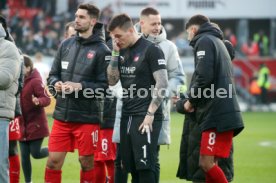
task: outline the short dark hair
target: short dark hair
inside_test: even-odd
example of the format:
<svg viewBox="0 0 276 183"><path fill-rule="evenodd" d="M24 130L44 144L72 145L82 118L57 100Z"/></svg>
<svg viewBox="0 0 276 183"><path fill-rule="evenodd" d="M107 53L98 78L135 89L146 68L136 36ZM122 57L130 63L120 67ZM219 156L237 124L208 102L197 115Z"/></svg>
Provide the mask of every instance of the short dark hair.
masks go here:
<svg viewBox="0 0 276 183"><path fill-rule="evenodd" d="M210 22L209 18L203 15L199 14L192 16L188 21L186 24L185 29L186 27L186 31L191 25L198 25L200 26L205 23Z"/></svg>
<svg viewBox="0 0 276 183"><path fill-rule="evenodd" d="M6 34L5 38L6 40L10 40L11 42L10 35L8 29L7 22L6 18L4 16L0 15L0 22L2 25L4 29Z"/></svg>
<svg viewBox="0 0 276 183"><path fill-rule="evenodd" d="M23 55L24 61L24 66L26 67L30 67L32 71L33 69L33 62L29 56L27 55Z"/></svg>
<svg viewBox="0 0 276 183"><path fill-rule="evenodd" d="M87 10L88 14L90 15L90 17L98 19L100 14L100 12L99 8L92 4L80 4L78 7L78 9L83 9Z"/></svg>
<svg viewBox="0 0 276 183"><path fill-rule="evenodd" d="M147 7L145 8L141 11L140 16L144 16L155 15L159 15L159 11L158 10L151 7Z"/></svg>
<svg viewBox="0 0 276 183"><path fill-rule="evenodd" d="M133 27L133 23L131 19L127 14L123 13L124 14L120 14L112 18L108 26L108 31L112 31L118 27L123 29L124 30L129 29L127 28Z"/></svg>
<svg viewBox="0 0 276 183"><path fill-rule="evenodd" d="M5 30L6 28L7 30L7 22L5 17L1 15L0 16L0 22Z"/></svg>
<svg viewBox="0 0 276 183"><path fill-rule="evenodd" d="M232 61L235 57L235 50L232 44L229 40L224 40L224 43L227 50L230 56L230 57Z"/></svg>

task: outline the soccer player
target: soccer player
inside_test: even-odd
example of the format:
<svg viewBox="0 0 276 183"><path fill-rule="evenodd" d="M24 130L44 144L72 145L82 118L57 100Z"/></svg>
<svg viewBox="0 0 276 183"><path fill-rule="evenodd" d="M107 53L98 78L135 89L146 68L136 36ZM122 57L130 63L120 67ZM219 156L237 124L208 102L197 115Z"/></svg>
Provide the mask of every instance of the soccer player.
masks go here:
<svg viewBox="0 0 276 183"><path fill-rule="evenodd" d="M20 164L18 152L17 142L20 138L19 118L19 116L16 116L13 120L10 121L9 130L9 167L10 183L19 183L20 175Z"/></svg>
<svg viewBox="0 0 276 183"><path fill-rule="evenodd" d="M98 136L98 151L95 155L94 162L94 174L97 176L94 176L95 180L94 182L97 183L106 183L106 178L108 178L108 182L110 183L114 183L114 161L116 157L116 144L112 142L112 138L114 123L115 122L116 110L117 99L113 95L111 90L109 90L108 95L105 99L104 104L104 108L103 119L101 123L100 124L100 128Z"/></svg>
<svg viewBox="0 0 276 183"><path fill-rule="evenodd" d="M195 62L195 71L192 77L191 85L187 95L188 97L187 101L182 103L185 112L195 112L195 118L201 132L199 165L205 173L206 181L208 183L224 183L228 182L222 170L217 164L219 158L228 158L232 144L232 138L240 133L244 127L233 84L233 78L231 60L223 41L222 33L216 26L212 25L209 19L203 15L195 15L189 19L186 25L186 29L188 33L188 40L190 41L190 45L194 48ZM220 94L222 90L224 94Z"/></svg>
<svg viewBox="0 0 276 183"><path fill-rule="evenodd" d="M121 14L114 17L109 24L108 28L113 41L113 48L111 60L107 70L109 85L114 86L120 79L123 89L123 104L120 131L120 153L122 156L122 163L126 170L132 174L133 182L146 183L155 183L155 166L157 155L157 143L162 124L162 108L160 106L166 93L166 89L168 85L168 80L166 68L166 62L162 51L159 46L138 35L134 28L133 22L129 16L125 14Z"/></svg>
<svg viewBox="0 0 276 183"><path fill-rule="evenodd" d="M15 118L14 119L10 121L9 128L9 163L10 167L9 171L10 175L10 183L19 183L20 177L20 162L19 158L17 142L20 138L21 136L19 124L19 119L22 114L21 110L20 101L20 93L23 87L24 79L24 64L22 61L21 66L20 76L18 82L18 91L16 95L16 97ZM23 57L21 54L21 58L23 59Z"/></svg>
<svg viewBox="0 0 276 183"><path fill-rule="evenodd" d="M93 179L93 175L92 171L93 167L94 156L97 146L96 138L98 133L100 117L103 111L102 106L102 99L100 94L99 97L86 94L98 90L104 90L107 88L106 67L106 56L111 54L105 43L103 25L97 22L100 10L95 6L90 4L80 4L75 14L75 30L78 32L77 35L67 39L61 44L52 66L48 80L48 86L55 86L52 92L56 98L56 107L53 115L54 121L49 141L49 155L46 167L45 176L45 182L50 183L61 183L61 170L67 152L73 152L76 144L79 152L79 160L81 167L80 183L91 183Z"/></svg>
<svg viewBox="0 0 276 183"><path fill-rule="evenodd" d="M164 117L158 141L157 157L159 157L159 153L160 147L159 145L168 145L171 143L170 132L170 111L171 109L170 102L171 104L170 97L176 96L177 92L177 88L185 84L185 77L180 58L177 49L176 45L170 41L166 37L166 32L164 28L161 23L161 16L159 12L155 9L151 7L147 7L141 11L140 16L140 21L135 25L135 29L140 33L141 33L144 38L154 43L159 45L162 50L164 54L167 68L168 76L168 89L169 93L163 101L162 106L163 104L163 113ZM117 181L122 183L122 177L127 176L121 168L120 163L116 163L120 167L116 166L116 178L121 179L121 181ZM159 158L157 158L156 169L156 179L159 183L160 169ZM120 159L116 159L116 162L120 162ZM119 132L115 131L114 135ZM126 180L126 178L123 179Z"/></svg>
<svg viewBox="0 0 276 183"><path fill-rule="evenodd" d="M193 183L201 183L206 182L205 175L204 171L199 167L199 159L193 157L199 157L200 151L199 153L201 137L201 132L198 124L195 118L195 113L185 113L183 104L186 99L182 98L181 100L177 101L176 106L176 110L180 113L185 114L184 122L180 147L180 159L177 173L177 177L181 179L185 179L189 181L193 181ZM218 159L218 165L223 171L228 181L231 182L234 176L233 159L233 149L232 149L228 158L222 158ZM233 60L235 56L235 51L233 46L230 41L224 39L224 43L230 56L231 60Z"/></svg>

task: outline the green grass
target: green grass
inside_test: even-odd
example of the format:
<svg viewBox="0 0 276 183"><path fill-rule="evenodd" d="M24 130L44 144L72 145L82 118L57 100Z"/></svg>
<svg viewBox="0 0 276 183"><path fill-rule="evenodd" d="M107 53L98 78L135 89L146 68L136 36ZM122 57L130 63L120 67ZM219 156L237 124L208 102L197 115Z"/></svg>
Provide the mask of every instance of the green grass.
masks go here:
<svg viewBox="0 0 276 183"><path fill-rule="evenodd" d="M276 113L244 113L243 116L246 128L240 135L234 138L234 158L235 172L234 183L272 183L276 182ZM182 183L187 182L176 178L176 174L179 160L179 148L184 116L173 112L171 126L172 144L169 146L161 146L160 160L161 162L161 176L160 183ZM78 153L68 153L63 168L63 174L62 179L64 183L75 183L79 182L79 172L80 168L77 157ZM46 158L41 160L36 160L32 159L33 171L33 183L43 183L44 171L45 170ZM21 183L24 183L23 173L21 170ZM47 145L48 138L44 140L44 145ZM49 124L52 125L52 119L49 117ZM261 143L267 146L260 146Z"/></svg>

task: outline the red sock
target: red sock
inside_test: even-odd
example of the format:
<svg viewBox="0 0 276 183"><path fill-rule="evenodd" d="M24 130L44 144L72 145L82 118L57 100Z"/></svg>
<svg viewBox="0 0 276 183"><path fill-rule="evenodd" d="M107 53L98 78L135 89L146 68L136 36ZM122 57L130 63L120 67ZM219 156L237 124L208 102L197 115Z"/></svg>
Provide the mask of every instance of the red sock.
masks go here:
<svg viewBox="0 0 276 183"><path fill-rule="evenodd" d="M45 173L45 183L61 183L61 179L62 171L60 170L54 170L46 168Z"/></svg>
<svg viewBox="0 0 276 183"><path fill-rule="evenodd" d="M85 171L81 170L80 175L80 183L94 183L94 173L92 168L91 170Z"/></svg>
<svg viewBox="0 0 276 183"><path fill-rule="evenodd" d="M10 183L19 183L20 175L20 165L19 156L17 155L13 155L15 156L9 156L9 161L10 167L9 171L10 175Z"/></svg>
<svg viewBox="0 0 276 183"><path fill-rule="evenodd" d="M205 173L206 177L206 183L228 183L228 182L224 174L224 173L218 165L214 165L209 171Z"/></svg>
<svg viewBox="0 0 276 183"><path fill-rule="evenodd" d="M109 160L105 162L107 167L109 181L107 182L111 183L114 183L114 168L115 170L114 165L114 161L113 160Z"/></svg>
<svg viewBox="0 0 276 183"><path fill-rule="evenodd" d="M94 182L92 183L105 183L106 181L106 172L105 165L103 161L94 161L94 170L93 168L94 176Z"/></svg>

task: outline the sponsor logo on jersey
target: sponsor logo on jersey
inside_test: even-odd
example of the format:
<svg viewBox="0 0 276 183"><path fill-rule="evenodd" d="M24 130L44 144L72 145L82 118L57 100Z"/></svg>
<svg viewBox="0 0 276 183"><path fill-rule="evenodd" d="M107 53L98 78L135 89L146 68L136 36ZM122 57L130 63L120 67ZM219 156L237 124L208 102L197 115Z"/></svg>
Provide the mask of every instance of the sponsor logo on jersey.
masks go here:
<svg viewBox="0 0 276 183"><path fill-rule="evenodd" d="M165 59L158 59L158 64L161 65L166 65L166 63Z"/></svg>
<svg viewBox="0 0 276 183"><path fill-rule="evenodd" d="M121 73L126 74L134 74L134 73L136 69L136 67L130 67L122 66L121 69Z"/></svg>

